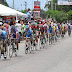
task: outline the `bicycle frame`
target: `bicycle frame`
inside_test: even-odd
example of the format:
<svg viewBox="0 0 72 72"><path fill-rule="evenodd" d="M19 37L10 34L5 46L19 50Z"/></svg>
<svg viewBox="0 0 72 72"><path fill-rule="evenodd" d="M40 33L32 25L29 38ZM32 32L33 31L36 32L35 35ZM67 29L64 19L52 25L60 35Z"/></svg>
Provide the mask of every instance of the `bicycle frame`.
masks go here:
<svg viewBox="0 0 72 72"><path fill-rule="evenodd" d="M30 47L31 49L31 44L30 37L24 37L25 40L26 38L25 47L25 54L29 53L28 52L28 49L31 54L31 52Z"/></svg>
<svg viewBox="0 0 72 72"><path fill-rule="evenodd" d="M15 43L16 39L15 38L11 38L9 39L10 43L10 46L12 46L12 48L9 48L9 53L10 59L12 56L14 52L16 57L17 55L17 50L16 52L17 49L15 47L16 44ZM12 50L12 54L10 54L10 50Z"/></svg>

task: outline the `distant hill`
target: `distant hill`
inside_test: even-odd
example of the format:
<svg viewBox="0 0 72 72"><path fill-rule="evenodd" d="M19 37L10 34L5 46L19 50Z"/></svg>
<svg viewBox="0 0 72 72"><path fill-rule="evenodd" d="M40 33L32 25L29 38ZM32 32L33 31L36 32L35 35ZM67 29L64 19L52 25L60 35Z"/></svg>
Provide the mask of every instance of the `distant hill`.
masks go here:
<svg viewBox="0 0 72 72"><path fill-rule="evenodd" d="M2 4L6 6L8 6L7 2L5 1L7 0L0 0L0 4Z"/></svg>

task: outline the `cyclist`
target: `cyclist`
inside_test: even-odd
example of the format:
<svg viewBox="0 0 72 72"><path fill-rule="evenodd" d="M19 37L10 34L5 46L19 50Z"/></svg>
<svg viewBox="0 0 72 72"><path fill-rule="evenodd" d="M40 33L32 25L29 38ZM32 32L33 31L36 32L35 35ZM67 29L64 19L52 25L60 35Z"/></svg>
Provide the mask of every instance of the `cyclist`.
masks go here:
<svg viewBox="0 0 72 72"><path fill-rule="evenodd" d="M6 50L7 38L7 33L4 31L0 29L0 36L2 40L3 38L3 47L5 47L4 58L6 58L7 57L6 52L7 48Z"/></svg>
<svg viewBox="0 0 72 72"><path fill-rule="evenodd" d="M37 25L34 21L31 25L31 29L33 33L33 35L36 40L36 44L38 44L37 32ZM34 45L35 45L35 44L34 43Z"/></svg>
<svg viewBox="0 0 72 72"><path fill-rule="evenodd" d="M58 25L58 29L60 35L61 33L61 28L60 23L56 24Z"/></svg>
<svg viewBox="0 0 72 72"><path fill-rule="evenodd" d="M68 25L68 35L72 34L71 33L71 25Z"/></svg>
<svg viewBox="0 0 72 72"><path fill-rule="evenodd" d="M18 44L19 36L20 38L18 30L16 29L14 25L12 25L11 28L10 34L8 34L12 37L10 38L16 38L16 39L17 51L19 49Z"/></svg>
<svg viewBox="0 0 72 72"><path fill-rule="evenodd" d="M47 23L44 24L45 32L47 40L48 42L48 29L49 29L47 25Z"/></svg>
<svg viewBox="0 0 72 72"><path fill-rule="evenodd" d="M33 34L30 28L29 29L29 25L26 25L25 27L24 34L25 32L24 36L29 37L33 37Z"/></svg>
<svg viewBox="0 0 72 72"><path fill-rule="evenodd" d="M53 29L54 28L50 25L52 24L49 24L49 35L52 35Z"/></svg>
<svg viewBox="0 0 72 72"><path fill-rule="evenodd" d="M30 37L31 41L32 42L33 34L30 28L29 29L29 25L26 25L24 33L24 37ZM33 43L31 43L31 44L32 44Z"/></svg>
<svg viewBox="0 0 72 72"><path fill-rule="evenodd" d="M39 27L38 36L40 35L44 37L42 38L45 39L45 29L42 23ZM43 42L42 43L43 45Z"/></svg>

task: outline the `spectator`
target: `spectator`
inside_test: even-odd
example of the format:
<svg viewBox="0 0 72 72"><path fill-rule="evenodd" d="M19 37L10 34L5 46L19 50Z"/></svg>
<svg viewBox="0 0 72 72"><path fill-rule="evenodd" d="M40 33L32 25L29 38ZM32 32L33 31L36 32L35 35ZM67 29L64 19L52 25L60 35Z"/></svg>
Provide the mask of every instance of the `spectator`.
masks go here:
<svg viewBox="0 0 72 72"><path fill-rule="evenodd" d="M12 19L11 17L10 26L13 25L14 25L13 17Z"/></svg>

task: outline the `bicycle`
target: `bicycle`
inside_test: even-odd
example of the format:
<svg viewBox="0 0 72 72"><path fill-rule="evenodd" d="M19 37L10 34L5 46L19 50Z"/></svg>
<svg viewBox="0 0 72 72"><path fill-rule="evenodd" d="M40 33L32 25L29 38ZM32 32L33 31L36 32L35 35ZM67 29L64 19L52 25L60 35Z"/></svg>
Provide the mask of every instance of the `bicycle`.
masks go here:
<svg viewBox="0 0 72 72"><path fill-rule="evenodd" d="M15 41L16 43L16 39L14 38L10 38L9 41L9 55L10 59L13 55L14 53L16 57L18 53L17 47Z"/></svg>
<svg viewBox="0 0 72 72"><path fill-rule="evenodd" d="M45 45L47 45L48 41L48 34L45 34Z"/></svg>
<svg viewBox="0 0 72 72"><path fill-rule="evenodd" d="M68 35L71 36L71 29L68 30Z"/></svg>
<svg viewBox="0 0 72 72"><path fill-rule="evenodd" d="M51 42L52 45L52 36L50 32L49 35L49 46Z"/></svg>
<svg viewBox="0 0 72 72"><path fill-rule="evenodd" d="M36 35L34 33L33 38L33 49L37 50L36 38Z"/></svg>
<svg viewBox="0 0 72 72"><path fill-rule="evenodd" d="M44 35L40 35L40 39L39 43L40 49L45 47L45 42Z"/></svg>
<svg viewBox="0 0 72 72"><path fill-rule="evenodd" d="M8 47L6 43L6 52L5 49L5 43L2 39L3 36L1 36L0 39L0 59L3 54L4 59L6 59L8 54ZM5 57L5 55L6 55L6 56Z"/></svg>
<svg viewBox="0 0 72 72"><path fill-rule="evenodd" d="M25 54L28 54L28 50L31 54L31 44L30 37L24 37L25 40L26 38L25 47Z"/></svg>

